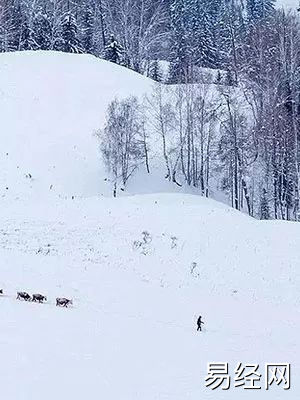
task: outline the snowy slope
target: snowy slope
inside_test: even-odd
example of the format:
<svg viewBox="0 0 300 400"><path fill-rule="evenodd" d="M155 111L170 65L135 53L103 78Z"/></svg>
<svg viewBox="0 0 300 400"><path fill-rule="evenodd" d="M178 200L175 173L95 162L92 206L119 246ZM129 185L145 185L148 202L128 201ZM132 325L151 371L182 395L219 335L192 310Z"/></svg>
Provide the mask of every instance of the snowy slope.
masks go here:
<svg viewBox="0 0 300 400"><path fill-rule="evenodd" d="M99 183L102 177L99 156L98 143L93 133L102 127L107 106L111 100L117 96L142 95L151 89L153 82L129 70L89 56L77 57L73 55L45 52L0 54L0 128L1 136L0 169L2 173L0 177L0 196L49 195L49 187L55 194L82 195L86 196L99 194L104 190Z"/></svg>
<svg viewBox="0 0 300 400"><path fill-rule="evenodd" d="M64 200L53 208L24 206L15 210L13 205L6 208L6 215L1 215L1 282L7 296L0 299L0 368L1 390L9 400L66 399L172 399L249 399L254 393L232 388L228 394L221 391L212 392L204 386L207 362L228 361L232 371L238 363L260 363L262 370L265 362L291 362L293 375L292 388L288 393L279 388L255 393L255 399L299 399L299 327L300 282L299 269L300 227L296 224L274 223L260 223L214 202L194 196L169 194L130 197L119 199ZM42 293L48 295L49 303L44 305L17 302L14 297L17 290ZM74 298L74 309L56 309L54 302L56 295ZM206 330L200 334L194 330L198 313L203 315ZM150 234L151 241L143 243L144 230Z"/></svg>
<svg viewBox="0 0 300 400"><path fill-rule="evenodd" d="M150 90L152 82L132 72L90 57L45 53L0 55L0 286L5 292L0 298L0 380L1 396L8 400L70 400L95 399L149 400L248 399L297 400L300 396L300 343L299 336L300 274L299 269L300 225L295 223L255 221L219 203L196 196L177 194L149 194L114 199L97 195L105 191L102 186L103 173L92 132L102 125L106 105L116 95L142 94ZM214 361L229 362L231 372L239 362L260 364L262 373L266 362L290 362L292 366L292 389L284 392L280 387L254 392L232 387L228 392L205 389L206 363ZM17 290L42 293L48 296L48 303L43 305L19 302L14 298ZM55 307L55 296L73 297L74 307L66 310ZM206 328L201 334L195 331L195 321L201 312ZM56 69L54 75L46 68L51 64Z"/></svg>
<svg viewBox="0 0 300 400"><path fill-rule="evenodd" d="M106 179L108 175L102 164L99 149L99 141L94 134L103 128L107 105L115 98L151 95L155 82L127 69L88 55L80 56L55 52L27 52L0 54L0 171L0 197L8 199L23 198L39 199L41 196L46 202L49 198L78 196L85 197L96 195L112 196L111 184ZM133 177L127 188L127 194L178 191L178 186L171 184L164 179L165 167L161 167L161 159L155 167L151 159L152 175L145 174L142 167ZM159 139L151 153L155 154L160 144ZM185 188L181 191L192 192L192 188Z"/></svg>

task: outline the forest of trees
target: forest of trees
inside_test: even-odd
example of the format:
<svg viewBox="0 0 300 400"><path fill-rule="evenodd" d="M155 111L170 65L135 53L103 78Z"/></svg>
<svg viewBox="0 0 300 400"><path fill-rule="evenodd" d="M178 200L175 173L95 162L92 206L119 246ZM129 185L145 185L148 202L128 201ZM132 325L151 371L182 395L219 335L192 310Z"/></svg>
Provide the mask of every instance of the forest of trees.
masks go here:
<svg viewBox="0 0 300 400"><path fill-rule="evenodd" d="M197 40L193 51L181 59L185 46L177 47L178 59L171 59L171 65L181 85L157 85L152 95L138 105L143 111L135 117L135 125L142 127L127 141L126 126L118 130L117 142L121 151L112 164L117 167L119 161L126 159L134 170L145 158L149 171L149 137L154 131L161 137L161 157L165 165L165 177L177 185L187 185L197 188L204 196L211 196L216 189L225 193L234 208L246 210L250 215L263 219L300 220L299 198L300 170L299 136L300 108L300 24L298 14L274 9L272 2L260 2L261 7L251 7L254 3L249 1L245 10L231 2L225 2L234 8L223 24L223 32L229 33L230 41L223 38L218 48L216 39L210 48L202 46L202 53L197 53ZM214 87L201 84L194 75L200 65L226 70L226 80L217 74ZM118 104L119 113L109 114L105 132L114 141L108 125L115 127L130 102L128 98L125 104ZM145 126L144 119L151 121L151 126ZM109 165L110 154L107 150L105 155ZM240 15L240 19L232 17L236 11ZM120 161L120 176L124 165ZM198 61L198 54L202 54L202 61ZM204 57L204 48L210 56ZM194 28L190 35L197 34ZM247 20L242 12L247 12ZM228 47L224 53L224 44Z"/></svg>
<svg viewBox="0 0 300 400"><path fill-rule="evenodd" d="M167 179L178 185L188 185L198 188L204 196L210 196L216 185L228 196L233 207L246 210L251 215L264 219L300 220L300 162L299 139L300 107L300 34L299 13L286 12L275 8L275 0L35 0L0 0L0 52L30 50L54 50L72 53L88 53L125 66L161 81L160 60L167 61L169 66L168 83L181 83L181 85L158 85L151 96L143 102L136 99L116 100L109 108L102 149L108 165L112 167L116 182L120 179L124 186L139 164L144 161L149 173L151 169L149 134L154 131L160 135ZM203 67L216 70L214 91L209 91L201 82L199 71ZM145 121L151 112L151 128Z"/></svg>
<svg viewBox="0 0 300 400"><path fill-rule="evenodd" d="M0 51L35 50L55 50L74 53L89 53L121 64L159 80L158 60L166 60L171 63L170 82L194 80L198 67L207 67L225 69L230 71L232 81L236 80L240 47L251 29L258 23L274 13L274 0L100 0L0 0Z"/></svg>

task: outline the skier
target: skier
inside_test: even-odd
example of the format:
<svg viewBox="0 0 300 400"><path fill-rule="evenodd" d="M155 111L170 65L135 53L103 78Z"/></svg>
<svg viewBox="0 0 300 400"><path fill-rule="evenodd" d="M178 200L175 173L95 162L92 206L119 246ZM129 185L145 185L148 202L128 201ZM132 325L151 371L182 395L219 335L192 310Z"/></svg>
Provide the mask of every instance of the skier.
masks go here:
<svg viewBox="0 0 300 400"><path fill-rule="evenodd" d="M197 321L197 331L201 331L200 332L202 331L202 326L201 325L205 323L203 322L202 322L201 318L202 318L200 315Z"/></svg>

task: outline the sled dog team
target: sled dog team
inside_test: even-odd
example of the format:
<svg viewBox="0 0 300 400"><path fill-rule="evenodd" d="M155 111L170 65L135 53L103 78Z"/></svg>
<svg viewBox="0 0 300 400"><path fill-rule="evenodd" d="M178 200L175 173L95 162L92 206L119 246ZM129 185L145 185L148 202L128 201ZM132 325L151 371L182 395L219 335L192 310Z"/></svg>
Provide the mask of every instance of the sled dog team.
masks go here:
<svg viewBox="0 0 300 400"><path fill-rule="evenodd" d="M30 295L26 292L17 292L17 294L16 298L19 300L36 302L41 303L47 302L47 297L41 294L36 294ZM73 305L73 301L69 299L65 298L56 298L56 306L63 307L67 307L71 305ZM3 289L0 289L0 295L3 295Z"/></svg>

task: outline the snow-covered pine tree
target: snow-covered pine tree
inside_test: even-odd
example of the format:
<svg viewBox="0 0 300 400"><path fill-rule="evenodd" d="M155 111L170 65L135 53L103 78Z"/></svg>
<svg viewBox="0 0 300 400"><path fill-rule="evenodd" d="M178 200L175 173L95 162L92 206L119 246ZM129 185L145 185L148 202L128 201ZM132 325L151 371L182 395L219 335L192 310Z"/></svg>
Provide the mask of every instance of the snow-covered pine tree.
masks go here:
<svg viewBox="0 0 300 400"><path fill-rule="evenodd" d="M158 60L155 60L150 63L149 76L154 80L158 82L161 82L162 80L162 76Z"/></svg>
<svg viewBox="0 0 300 400"><path fill-rule="evenodd" d="M220 69L230 70L234 83L238 83L238 78L240 66L240 63L244 64L244 60L241 60L242 50L245 41L246 33L244 14L241 5L233 0L221 0L219 4L220 8L217 17L217 22L215 28L215 34L214 34L216 46L216 61Z"/></svg>
<svg viewBox="0 0 300 400"><path fill-rule="evenodd" d="M83 9L82 24L81 30L82 34L82 46L84 50L85 53L93 54L94 52L94 29L95 11L95 7L93 7L93 5L90 0L85 0Z"/></svg>
<svg viewBox="0 0 300 400"><path fill-rule="evenodd" d="M40 10L37 13L34 17L33 24L33 29L34 37L36 45L36 48L40 50L47 50L51 49L51 44L52 28L50 19L48 15Z"/></svg>
<svg viewBox="0 0 300 400"><path fill-rule="evenodd" d="M120 64L122 63L123 47L119 44L115 38L116 37L112 34L110 37L109 43L107 45L105 49L105 59L114 63Z"/></svg>
<svg viewBox="0 0 300 400"><path fill-rule="evenodd" d="M9 0L4 0L0 2L0 52L11 51L17 49L14 42L18 31L18 27L14 18L14 8Z"/></svg>
<svg viewBox="0 0 300 400"><path fill-rule="evenodd" d="M10 27L10 36L8 41L8 45L9 49L14 51L20 49L20 42L22 31L22 25L23 21L22 16L22 11L20 5L18 1L7 1L7 13L6 18L8 19Z"/></svg>
<svg viewBox="0 0 300 400"><path fill-rule="evenodd" d="M263 220L269 220L270 218L270 211L268 199L267 192L268 191L264 188L263 188L261 193L260 200L260 219Z"/></svg>
<svg viewBox="0 0 300 400"><path fill-rule="evenodd" d="M82 51L78 37L78 31L76 19L72 13L73 12L68 12L63 19L61 29L62 48L61 50L68 53L81 53Z"/></svg>
<svg viewBox="0 0 300 400"><path fill-rule="evenodd" d="M275 7L276 0L247 0L246 3L247 16L248 24L251 25L255 24L258 21L266 18L274 11Z"/></svg>
<svg viewBox="0 0 300 400"><path fill-rule="evenodd" d="M171 56L171 61L169 78L171 83L178 82L185 82L187 78L188 72L189 61L188 60L188 46L186 34L185 14L186 0L173 0L171 4L171 33L172 37Z"/></svg>
<svg viewBox="0 0 300 400"><path fill-rule="evenodd" d="M214 42L214 34L219 4L220 0L173 0L171 7L172 46L171 61L171 81L175 82L192 81L195 79L195 67L217 67L217 61L216 46Z"/></svg>
<svg viewBox="0 0 300 400"><path fill-rule="evenodd" d="M222 76L220 70L218 70L217 73L215 80L215 81L214 83L218 85L222 84Z"/></svg>
<svg viewBox="0 0 300 400"><path fill-rule="evenodd" d="M98 10L98 15L100 23L100 24L99 28L101 33L100 35L102 40L102 45L104 49L106 45L106 30L107 26L106 21L106 16L105 11L103 5L103 0L98 0L98 7L96 7L96 10Z"/></svg>
<svg viewBox="0 0 300 400"><path fill-rule="evenodd" d="M33 31L29 25L28 21L26 20L24 15L24 20L22 21L21 34L19 48L19 50L35 50L37 47L36 43L33 36Z"/></svg>
<svg viewBox="0 0 300 400"><path fill-rule="evenodd" d="M183 11L184 13L183 18L186 48L186 52L188 64L189 74L189 80L194 80L194 65L201 65L202 53L204 49L202 40L205 41L204 28L201 24L199 16L200 16L199 1L197 0L190 0L185 3Z"/></svg>
<svg viewBox="0 0 300 400"><path fill-rule="evenodd" d="M225 84L229 86L233 86L235 84L235 80L231 69L228 69L226 73L225 82Z"/></svg>
<svg viewBox="0 0 300 400"><path fill-rule="evenodd" d="M215 3L214 13L215 17L213 25L213 36L216 49L216 55L217 59L215 61L217 66L221 69L225 69L230 64L231 44L232 43L230 39L231 34L230 29L230 12L229 5L227 0L216 0Z"/></svg>
<svg viewBox="0 0 300 400"><path fill-rule="evenodd" d="M192 41L191 50L193 54L193 59L196 65L202 67L215 67L217 63L216 48L214 41L214 26L216 22L217 14L218 0L191 0L190 5L190 10L187 9L188 18L190 15L190 20L188 23L189 31L189 41Z"/></svg>

